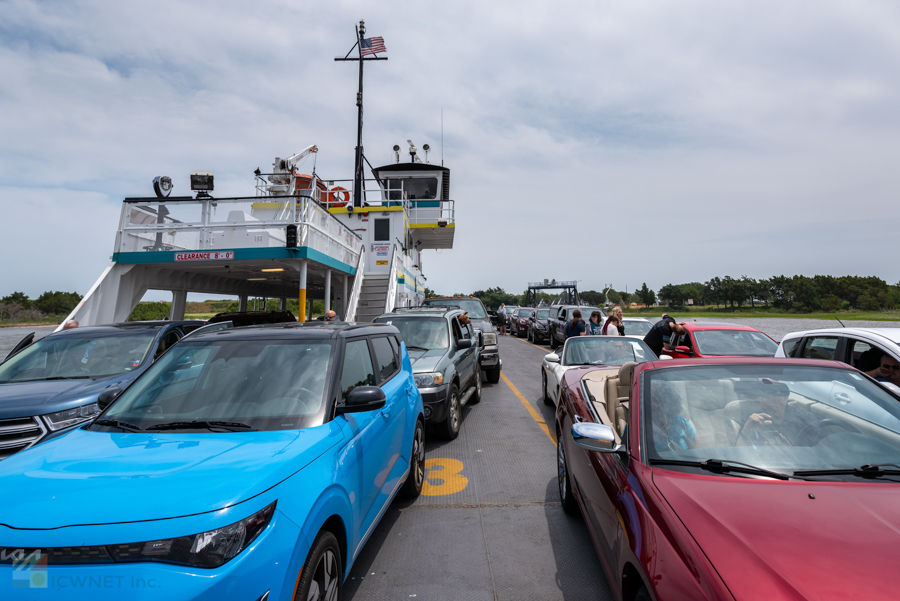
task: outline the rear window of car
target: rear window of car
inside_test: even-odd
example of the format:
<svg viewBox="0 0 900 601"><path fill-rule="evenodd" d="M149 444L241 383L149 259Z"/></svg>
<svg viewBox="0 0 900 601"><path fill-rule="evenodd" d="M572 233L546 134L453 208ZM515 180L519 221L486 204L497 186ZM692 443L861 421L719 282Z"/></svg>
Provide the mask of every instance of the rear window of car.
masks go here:
<svg viewBox="0 0 900 601"><path fill-rule="evenodd" d="M381 381L386 380L393 376L399 369L399 358L395 353L387 337L376 337L372 339L372 343L375 353L376 365Z"/></svg>

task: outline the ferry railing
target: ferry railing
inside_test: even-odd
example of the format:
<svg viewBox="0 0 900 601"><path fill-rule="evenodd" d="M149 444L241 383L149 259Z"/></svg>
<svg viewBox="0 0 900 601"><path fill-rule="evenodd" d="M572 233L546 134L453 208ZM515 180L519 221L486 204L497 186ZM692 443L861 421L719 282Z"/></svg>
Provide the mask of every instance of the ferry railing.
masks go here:
<svg viewBox="0 0 900 601"><path fill-rule="evenodd" d="M388 274L388 287L386 296L384 313L390 313L395 308L398 286L397 272L399 268L399 259L401 254L398 250L398 246L393 244L392 257Z"/></svg>
<svg viewBox="0 0 900 601"><path fill-rule="evenodd" d="M347 308L345 311L344 319L347 321L356 321L356 314L363 284L364 279L365 253L365 245L361 245L352 289L348 301Z"/></svg>
<svg viewBox="0 0 900 601"><path fill-rule="evenodd" d="M272 197L206 199L182 198L153 198L125 199L116 244L116 252L186 251L207 250L230 250L238 248L273 248L286 246L286 225L293 224L298 225L298 245L312 248L349 265L357 265L362 239L332 215L319 203L308 196Z"/></svg>

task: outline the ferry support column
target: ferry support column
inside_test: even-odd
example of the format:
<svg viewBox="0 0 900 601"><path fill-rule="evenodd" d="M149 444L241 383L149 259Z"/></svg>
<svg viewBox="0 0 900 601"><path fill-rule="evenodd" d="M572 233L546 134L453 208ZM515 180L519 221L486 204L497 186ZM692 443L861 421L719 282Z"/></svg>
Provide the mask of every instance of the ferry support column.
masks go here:
<svg viewBox="0 0 900 601"><path fill-rule="evenodd" d="M302 323L306 321L307 315L307 300L306 296L307 290L307 269L308 265L306 260L301 260L299 263L299 288L298 321Z"/></svg>
<svg viewBox="0 0 900 601"><path fill-rule="evenodd" d="M348 304L348 286L349 274L344 273L342 278L343 282L343 287L341 301L341 313L345 322L350 318L347 314Z"/></svg>
<svg viewBox="0 0 900 601"><path fill-rule="evenodd" d="M173 298L169 319L173 321L184 319L186 304L187 290L172 290Z"/></svg>
<svg viewBox="0 0 900 601"><path fill-rule="evenodd" d="M324 311L326 312L331 309L331 293L332 269L326 269L325 272L324 297Z"/></svg>
<svg viewBox="0 0 900 601"><path fill-rule="evenodd" d="M248 294L240 294L239 297L239 312L246 312L248 305Z"/></svg>

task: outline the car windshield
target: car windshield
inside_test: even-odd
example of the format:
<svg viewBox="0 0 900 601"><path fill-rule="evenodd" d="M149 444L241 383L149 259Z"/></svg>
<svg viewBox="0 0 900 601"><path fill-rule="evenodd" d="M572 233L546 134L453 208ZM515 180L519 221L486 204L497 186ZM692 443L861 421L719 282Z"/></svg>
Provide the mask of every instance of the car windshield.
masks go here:
<svg viewBox="0 0 900 601"><path fill-rule="evenodd" d="M641 340L610 337L591 336L571 338L566 342L562 364L566 366L583 365L621 365L633 361L641 363L658 359L652 350Z"/></svg>
<svg viewBox="0 0 900 601"><path fill-rule="evenodd" d="M627 319L623 321L626 336L644 336L649 332L653 324L645 321L632 321Z"/></svg>
<svg viewBox="0 0 900 601"><path fill-rule="evenodd" d="M486 314L482 304L479 300L465 299L454 299L428 299L424 304L427 306L451 306L458 307L463 311L467 313L469 318L476 319L486 319ZM509 313L509 307L506 312Z"/></svg>
<svg viewBox="0 0 900 601"><path fill-rule="evenodd" d="M734 364L726 365L672 367L647 371L640 377L642 430L651 465L655 460L704 461L710 459L741 462L790 474L796 470L851 468L869 464L900 463L900 401L862 374L846 369L811 366L788 366L781 364Z"/></svg>
<svg viewBox="0 0 900 601"><path fill-rule="evenodd" d="M0 366L0 383L56 379L82 379L118 375L135 369L143 363L158 333L156 329L111 328L47 337L27 347Z"/></svg>
<svg viewBox="0 0 900 601"><path fill-rule="evenodd" d="M374 322L394 325L400 331L401 337L409 349L414 350L415 348L428 350L437 349L444 349L449 347L449 331L446 319L439 317L401 317L392 316L377 318Z"/></svg>
<svg viewBox="0 0 900 601"><path fill-rule="evenodd" d="M539 320L545 320L549 318L549 309L538 309L536 313L536 319Z"/></svg>
<svg viewBox="0 0 900 601"><path fill-rule="evenodd" d="M143 374L99 417L99 421L116 420L146 430L168 431L172 424L191 422L224 422L242 424L256 430L286 430L310 427L324 423L325 396L333 349L332 341L284 340L243 340L231 339L202 342L202 338L174 346ZM93 424L92 429L111 427ZM205 431L204 425L193 429Z"/></svg>
<svg viewBox="0 0 900 601"><path fill-rule="evenodd" d="M527 318L531 317L535 313L534 309L520 309L516 315L520 318Z"/></svg>
<svg viewBox="0 0 900 601"><path fill-rule="evenodd" d="M740 330L697 330L693 332L698 352L703 355L720 356L744 356L773 357L778 347L777 343L761 332Z"/></svg>

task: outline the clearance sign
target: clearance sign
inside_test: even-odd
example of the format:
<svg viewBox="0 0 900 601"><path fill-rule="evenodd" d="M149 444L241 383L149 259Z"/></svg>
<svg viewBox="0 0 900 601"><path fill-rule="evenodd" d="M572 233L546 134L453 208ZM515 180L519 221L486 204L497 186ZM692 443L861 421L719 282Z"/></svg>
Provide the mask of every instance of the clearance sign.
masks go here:
<svg viewBox="0 0 900 601"><path fill-rule="evenodd" d="M225 260L234 260L234 251L210 251L208 252L181 252L175 253L175 262L186 261L202 261Z"/></svg>

